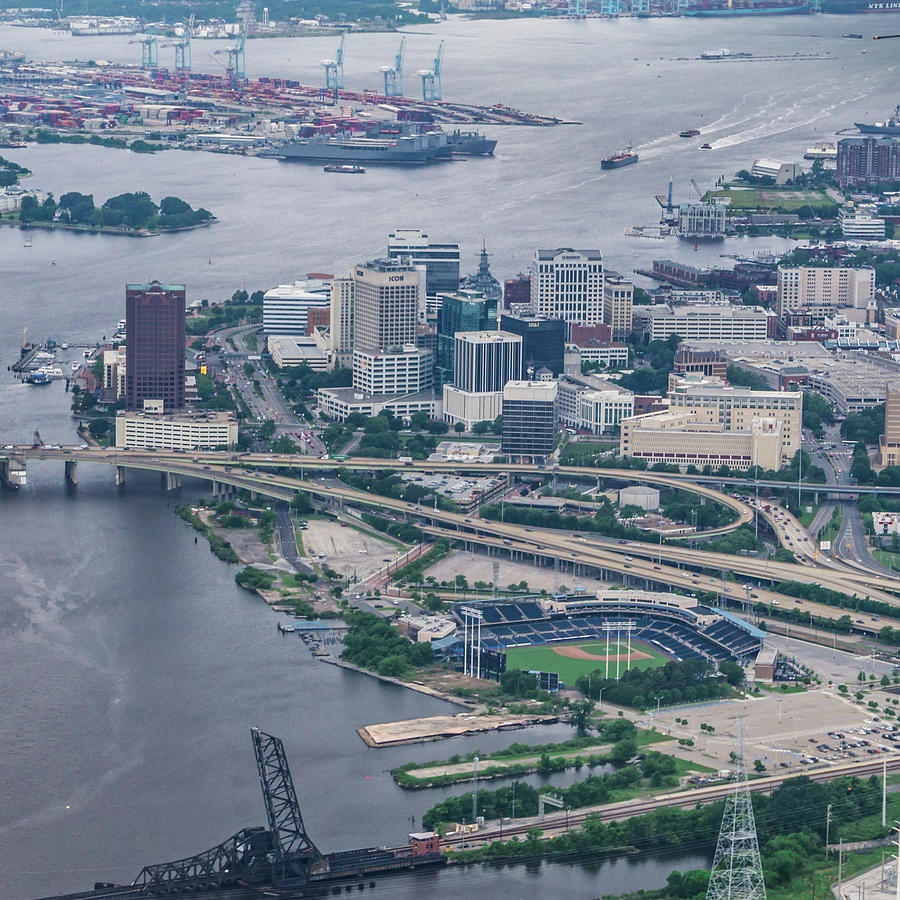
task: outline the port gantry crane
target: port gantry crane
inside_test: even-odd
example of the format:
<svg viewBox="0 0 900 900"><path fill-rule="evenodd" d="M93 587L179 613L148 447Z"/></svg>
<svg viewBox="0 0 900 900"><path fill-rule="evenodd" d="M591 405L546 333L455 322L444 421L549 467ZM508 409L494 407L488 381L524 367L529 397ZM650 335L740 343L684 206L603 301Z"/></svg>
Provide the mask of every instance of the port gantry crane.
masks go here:
<svg viewBox="0 0 900 900"><path fill-rule="evenodd" d="M193 29L194 17L192 13L188 23L185 27L182 36L177 40L171 43L163 44L163 47L175 47L175 63L174 67L176 73L190 73L192 63L191 54L191 41Z"/></svg>
<svg viewBox="0 0 900 900"><path fill-rule="evenodd" d="M395 58L393 66L383 66L379 69L383 73L384 79L384 95L387 97L403 97L403 92L402 75L403 59L406 41L404 36L401 40L400 46Z"/></svg>
<svg viewBox="0 0 900 900"><path fill-rule="evenodd" d="M344 76L343 59L346 31L341 36L340 43L334 59L322 60L321 64L325 70L325 85L326 91L335 91L343 90L344 86Z"/></svg>
<svg viewBox="0 0 900 900"><path fill-rule="evenodd" d="M155 26L151 26L147 29L145 37L138 40L132 40L127 43L132 44L141 44L141 68L158 69L158 54L159 46L157 33Z"/></svg>
<svg viewBox="0 0 900 900"><path fill-rule="evenodd" d="M148 866L141 870L133 884L151 896L190 893L237 886L299 884L308 881L311 876L328 870L329 864L306 833L282 740L252 727L251 734L269 827L247 827L224 842L201 854L176 861Z"/></svg>
<svg viewBox="0 0 900 900"><path fill-rule="evenodd" d="M231 47L213 51L213 55L227 54L229 59L226 68L229 85L233 90L237 90L246 82L245 49L245 34L242 32L235 37L235 44Z"/></svg>
<svg viewBox="0 0 900 900"><path fill-rule="evenodd" d="M432 68L419 70L416 74L422 79L422 92L423 100L442 100L442 86L441 82L442 64L444 45L444 41L441 41L436 55L433 61Z"/></svg>

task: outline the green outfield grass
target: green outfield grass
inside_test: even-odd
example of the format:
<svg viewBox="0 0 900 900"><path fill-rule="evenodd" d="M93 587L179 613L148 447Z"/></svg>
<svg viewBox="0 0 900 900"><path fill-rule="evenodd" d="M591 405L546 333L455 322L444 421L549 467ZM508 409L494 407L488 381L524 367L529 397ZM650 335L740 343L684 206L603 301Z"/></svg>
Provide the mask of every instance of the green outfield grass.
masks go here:
<svg viewBox="0 0 900 900"><path fill-rule="evenodd" d="M552 644L510 648L506 650L507 670L517 669L558 673L561 680L568 686L572 686L580 675L599 670L605 674L606 639L589 641L583 640ZM633 668L646 669L662 665L671 659L653 646L644 642L632 641L632 650L647 654L650 658L631 661ZM602 658L597 660L568 658L556 653L554 648L576 647ZM610 677L614 677L616 642L612 640L609 645L610 665ZM620 645L620 672L624 672L626 667L627 642L622 641Z"/></svg>

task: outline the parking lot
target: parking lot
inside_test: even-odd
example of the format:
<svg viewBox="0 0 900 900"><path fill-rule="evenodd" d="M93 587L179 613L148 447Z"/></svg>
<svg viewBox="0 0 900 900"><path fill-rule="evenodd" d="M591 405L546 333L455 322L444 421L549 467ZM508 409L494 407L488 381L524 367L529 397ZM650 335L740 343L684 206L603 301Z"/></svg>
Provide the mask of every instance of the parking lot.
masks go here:
<svg viewBox="0 0 900 900"><path fill-rule="evenodd" d="M662 710L659 714L653 713L650 720L656 728L675 737L694 739L694 747L684 754L698 762L724 769L730 766L730 753L737 748L738 720L744 717L746 724L747 757L751 765L758 758L770 773L783 770L796 771L816 765L858 761L900 751L900 728L876 718L873 711L857 705L830 689L817 689L800 693L764 692L752 698ZM712 733L700 725L712 726Z"/></svg>

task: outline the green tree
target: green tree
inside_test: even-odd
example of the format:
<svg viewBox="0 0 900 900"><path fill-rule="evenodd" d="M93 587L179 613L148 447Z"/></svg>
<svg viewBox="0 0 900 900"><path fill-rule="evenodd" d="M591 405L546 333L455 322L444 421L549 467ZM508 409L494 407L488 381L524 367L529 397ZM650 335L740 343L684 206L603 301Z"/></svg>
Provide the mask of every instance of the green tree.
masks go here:
<svg viewBox="0 0 900 900"><path fill-rule="evenodd" d="M458 421L453 426L457 434L462 434L466 429L465 423Z"/></svg>
<svg viewBox="0 0 900 900"><path fill-rule="evenodd" d="M287 435L282 435L272 443L272 448L273 452L281 454L293 454L297 452L297 446Z"/></svg>
<svg viewBox="0 0 900 900"><path fill-rule="evenodd" d="M491 421L484 420L474 423L472 430L474 434L479 435L487 434L491 429Z"/></svg>
<svg viewBox="0 0 900 900"><path fill-rule="evenodd" d="M593 709L593 704L587 700L582 700L574 702L570 707L570 714L569 721L575 728L579 736L586 736L590 722L590 716Z"/></svg>
<svg viewBox="0 0 900 900"><path fill-rule="evenodd" d="M89 427L89 431L92 437L98 440L110 432L110 424L108 420L104 418L99 418L91 421Z"/></svg>
<svg viewBox="0 0 900 900"><path fill-rule="evenodd" d="M739 664L731 660L725 660L719 664L719 670L721 674L725 676L726 680L730 685L735 686L741 684L744 680L744 671Z"/></svg>
<svg viewBox="0 0 900 900"><path fill-rule="evenodd" d="M853 457L850 469L850 475L856 479L857 483L862 484L868 484L874 480L874 473L866 446L863 442L858 442L854 448Z"/></svg>
<svg viewBox="0 0 900 900"><path fill-rule="evenodd" d="M258 430L258 434L261 439L268 439L274 436L276 425L273 419L266 419L260 426Z"/></svg>
<svg viewBox="0 0 900 900"><path fill-rule="evenodd" d="M637 746L635 741L630 738L625 738L615 743L610 752L610 760L617 765L623 765L635 755L637 751Z"/></svg>

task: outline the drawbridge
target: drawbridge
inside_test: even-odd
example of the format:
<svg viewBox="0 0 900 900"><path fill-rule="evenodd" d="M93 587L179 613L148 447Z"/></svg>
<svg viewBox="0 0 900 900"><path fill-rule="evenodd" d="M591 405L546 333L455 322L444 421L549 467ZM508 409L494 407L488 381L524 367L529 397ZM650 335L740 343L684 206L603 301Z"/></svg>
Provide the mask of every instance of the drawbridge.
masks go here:
<svg viewBox="0 0 900 900"><path fill-rule="evenodd" d="M308 882L311 876L327 873L328 864L305 830L297 797L282 741L253 727L251 735L269 827L244 828L222 843L202 853L175 861L145 866L133 884L143 888L145 893L154 896L264 884L276 886Z"/></svg>

